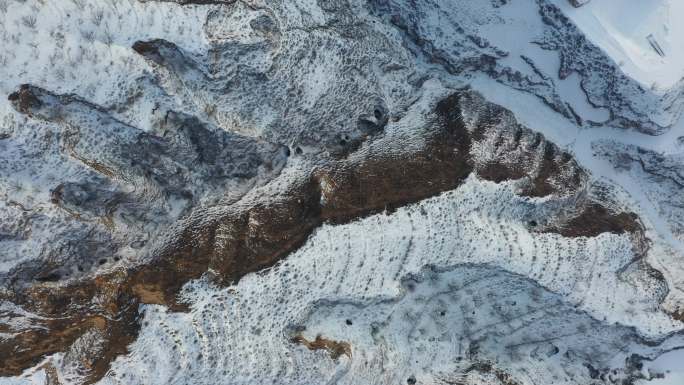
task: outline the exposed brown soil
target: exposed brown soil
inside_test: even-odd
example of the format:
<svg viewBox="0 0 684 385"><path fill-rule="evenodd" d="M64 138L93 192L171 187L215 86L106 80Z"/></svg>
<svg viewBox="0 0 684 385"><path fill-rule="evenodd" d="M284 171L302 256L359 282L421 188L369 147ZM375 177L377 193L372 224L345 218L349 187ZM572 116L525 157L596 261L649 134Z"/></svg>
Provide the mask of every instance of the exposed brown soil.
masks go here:
<svg viewBox="0 0 684 385"><path fill-rule="evenodd" d="M34 95L32 93L29 85L25 84L22 84L17 92L11 93L8 97L9 102L16 102L17 108L21 113L28 114L30 113L31 109L39 107L41 104L40 100Z"/></svg>
<svg viewBox="0 0 684 385"><path fill-rule="evenodd" d="M641 226L635 213L623 212L613 212L597 203L593 202L584 206L574 217L559 225L546 230L548 232L554 232L567 237L592 237L607 232L616 234L629 233L635 233L641 231Z"/></svg>
<svg viewBox="0 0 684 385"><path fill-rule="evenodd" d="M310 350L325 350L328 352L332 359L336 359L345 354L350 359L352 355L351 346L349 343L342 341L338 341L327 339L318 334L315 339L316 340L310 341L308 340L300 334L295 336L292 340L295 343L303 345Z"/></svg>
<svg viewBox="0 0 684 385"><path fill-rule="evenodd" d="M20 331L15 337L0 341L0 376L16 375L36 364L46 355L65 350L87 331L97 327L105 337L103 352L90 363L90 381L94 382L105 374L110 362L136 338L139 330L138 304L161 304L177 311L185 311L185 306L176 300L180 287L212 270L217 283L226 285L238 280L246 274L271 266L302 245L314 229L325 222L342 223L383 210L388 210L456 188L475 169L469 154L474 135L461 120L461 97L469 92L458 92L438 104L433 122L422 138L424 145L419 148L405 148L403 140L381 134L344 159L330 159L296 180L288 180L272 195L247 197L216 214L205 209L192 215L183 230L147 264L129 267L67 283L37 282L10 289L6 299L49 319L39 322L35 328ZM533 148L543 144L543 159L532 168L524 164L539 156L520 156L519 170L513 170L508 163L488 166L477 172L482 177L497 181L524 176L533 181L530 193L534 195L558 193L557 184L568 190L576 188L581 169L571 164L570 158L551 144L541 140ZM631 214L611 214L599 205L591 205L576 217L556 230L566 236L594 235L604 231L618 232L633 231L638 224ZM332 355L351 354L349 344L317 338L313 343L302 338L298 341L311 349L327 349ZM22 88L13 98L21 105L31 107L34 97ZM559 169L576 167L567 179L558 178Z"/></svg>
<svg viewBox="0 0 684 385"><path fill-rule="evenodd" d="M520 385L520 383L513 378L510 374L506 372L494 367L490 362L483 361L479 361L469 366L465 371L466 373L476 371L474 372L487 373L493 373L502 385Z"/></svg>
<svg viewBox="0 0 684 385"><path fill-rule="evenodd" d="M671 313L672 318L679 321L681 322L684 322L684 309L680 309L676 311Z"/></svg>

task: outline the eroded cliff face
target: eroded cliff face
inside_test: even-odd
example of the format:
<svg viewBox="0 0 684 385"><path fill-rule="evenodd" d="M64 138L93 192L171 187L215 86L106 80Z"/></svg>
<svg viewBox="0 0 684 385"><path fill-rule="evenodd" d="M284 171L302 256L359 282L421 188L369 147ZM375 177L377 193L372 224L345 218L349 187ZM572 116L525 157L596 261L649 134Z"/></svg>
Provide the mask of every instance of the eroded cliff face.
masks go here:
<svg viewBox="0 0 684 385"><path fill-rule="evenodd" d="M521 384L612 382L632 383L650 378L639 366L682 344L680 264L664 271L660 253L677 256L676 244L664 242L649 216L616 185L597 177L570 152L543 136L544 128L522 125L510 110L488 101L465 83L480 75L538 98L567 124L583 125L586 121L533 59L523 60L535 71L530 75L516 70L500 47L487 41L487 25L510 22L512 4L504 1L461 6L468 12L439 25L434 17L454 15L459 6L426 3L319 1L316 5L296 2L182 1L178 5L153 2L131 5L138 12L192 13L201 20L202 49L188 49L166 38L131 34L122 48L144 69L121 97L103 103L36 84L17 85L7 95L17 124L0 141L5 158L0 206L0 241L3 245L0 299L0 376L43 375L49 383L217 383L329 383L438 383ZM610 101L611 123L654 131L644 100L624 108L628 93L594 95L585 87L588 96ZM568 48L551 46L569 31L548 21L552 6L541 2L532 14L544 20L542 47L568 56ZM653 165L655 175L673 174L676 165L663 170L661 157L629 148L630 160ZM26 174L33 191L12 187ZM454 48L441 36L446 30L455 32ZM122 9L103 10L100 25ZM595 67L581 76L603 74Z"/></svg>

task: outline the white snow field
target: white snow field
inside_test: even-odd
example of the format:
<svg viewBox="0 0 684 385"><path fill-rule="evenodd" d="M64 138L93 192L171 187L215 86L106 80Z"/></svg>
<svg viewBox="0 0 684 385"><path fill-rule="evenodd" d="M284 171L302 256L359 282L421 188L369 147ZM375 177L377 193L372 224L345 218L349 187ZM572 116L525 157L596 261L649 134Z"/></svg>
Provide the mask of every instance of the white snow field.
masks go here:
<svg viewBox="0 0 684 385"><path fill-rule="evenodd" d="M636 1L614 0L594 0L579 8L574 8L565 0L553 0L584 33L586 37L605 51L622 69L629 76L647 86L662 90L670 88L680 82L684 76L684 2L677 0L640 0ZM649 40L661 48L661 55Z"/></svg>
<svg viewBox="0 0 684 385"><path fill-rule="evenodd" d="M651 381L640 381L638 385L679 385L684 384L684 349L677 349L662 355L652 362L646 365L647 366L643 369L647 371L651 370L658 372L665 373L665 377L655 379Z"/></svg>

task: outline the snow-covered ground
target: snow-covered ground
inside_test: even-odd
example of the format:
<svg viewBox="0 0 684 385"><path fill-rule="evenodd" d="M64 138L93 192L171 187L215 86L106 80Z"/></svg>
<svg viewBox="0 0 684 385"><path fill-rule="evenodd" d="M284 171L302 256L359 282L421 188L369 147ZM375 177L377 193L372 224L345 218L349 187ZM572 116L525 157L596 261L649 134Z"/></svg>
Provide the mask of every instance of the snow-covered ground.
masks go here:
<svg viewBox="0 0 684 385"><path fill-rule="evenodd" d="M651 381L640 381L638 385L679 385L684 384L684 349L677 349L662 355L652 362L647 363L644 367L644 371L648 372L651 371L658 373L664 373L664 377L655 379Z"/></svg>
<svg viewBox="0 0 684 385"><path fill-rule="evenodd" d="M684 2L677 0L640 0L636 1L614 0L600 0L592 1L579 8L572 7L567 0L553 0L560 7L584 33L586 37L609 54L627 75L649 87L653 86L657 89L664 90L673 86L684 77ZM649 40L649 35L657 45L659 45L664 56L658 53Z"/></svg>
<svg viewBox="0 0 684 385"><path fill-rule="evenodd" d="M206 41L201 28L209 10L207 7L181 7L172 3L142 2L135 0L72 0L44 2L40 1L0 1L0 63L3 69L0 79L0 91L5 97L0 98L0 111L4 119L0 123L0 127L17 123L5 96L16 90L19 85L27 83L42 87L58 93L75 93L97 104L110 105L125 98L139 76L149 69L145 61L130 48L135 41L154 38L162 38L176 42L190 52L202 51ZM143 117L132 115L128 117L136 122Z"/></svg>
<svg viewBox="0 0 684 385"><path fill-rule="evenodd" d="M684 148L678 138L684 136L684 119L680 119L665 135L653 136L603 125L600 129L589 129L577 126L570 121L556 118L557 114L534 97L518 91L507 90L504 86L485 77L474 79L472 85L488 99L511 110L522 123L530 127L534 127L554 142L574 155L580 165L590 171L594 178L607 182L615 186L634 211L639 214L645 224L649 238L656 240L649 257L650 263L666 275L671 282L678 282L670 287L671 294L678 293L679 298L684 298L684 283L681 278L684 274L684 265L681 261L684 253L684 241L676 234L681 234L681 228L671 226L666 219L668 215L680 218L684 214L679 207L678 200L668 201L670 194L662 192L662 182L648 178L638 165L633 171L616 169L609 159L597 153L595 146L606 141L633 146L664 155L682 154ZM573 92L570 88L563 92Z"/></svg>

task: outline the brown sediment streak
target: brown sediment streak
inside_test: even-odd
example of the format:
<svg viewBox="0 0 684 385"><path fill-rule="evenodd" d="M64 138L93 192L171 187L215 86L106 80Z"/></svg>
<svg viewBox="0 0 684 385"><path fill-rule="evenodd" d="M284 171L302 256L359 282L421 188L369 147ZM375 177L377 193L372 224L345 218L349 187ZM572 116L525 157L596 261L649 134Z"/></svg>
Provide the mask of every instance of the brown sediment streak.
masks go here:
<svg viewBox="0 0 684 385"><path fill-rule="evenodd" d="M472 94L461 90L437 104L433 119L420 138L421 145L415 148L407 146L407 140L387 134L377 136L344 159L332 159L318 164L310 172L292 180L283 181L276 193L266 196L252 195L224 209L220 213L196 212L188 220L188 225L149 262L66 283L39 282L9 292L6 299L46 319L40 322L41 327L18 331L11 338L0 340L0 376L16 375L36 364L47 355L64 351L85 333L95 328L103 333L105 341L102 352L89 363L89 382L94 382L105 374L111 361L118 355L125 353L129 343L135 340L140 329L138 309L140 304L160 304L178 312L187 308L175 298L184 284L209 272L217 283L225 285L238 281L244 275L273 265L302 245L315 228L325 222L344 223L366 215L396 208L458 187L471 172L495 181L525 177L531 181L527 195L542 195L575 190L582 171L569 156L541 138L530 143L525 151L537 151L537 157L525 156L515 162L527 162L534 157L535 167L522 165L515 171L508 163L474 165L469 152L474 141L481 140L487 128L468 129L462 119L462 98ZM631 216L613 215L591 206L590 210L556 230L566 236L594 235L604 231L633 231L637 223ZM323 348L337 355L351 353L347 344L317 338L312 342L300 339L309 348ZM41 103L23 89L11 97L20 106ZM528 131L511 131L510 146L518 146L522 135L532 135ZM598 222L594 225L581 229L583 215ZM554 173L563 168L570 168L565 180Z"/></svg>
<svg viewBox="0 0 684 385"><path fill-rule="evenodd" d="M642 227L634 213L622 212L613 212L597 203L593 202L583 207L577 214L559 225L545 230L548 232L554 232L567 237L590 237L607 232L616 234L627 233L636 233L641 231Z"/></svg>
<svg viewBox="0 0 684 385"><path fill-rule="evenodd" d="M298 344L300 344L313 351L318 350L325 350L328 352L332 359L336 359L345 354L350 359L352 355L351 346L348 342L331 340L318 335L316 337L312 342L308 340L300 334L293 337L292 342Z"/></svg>

